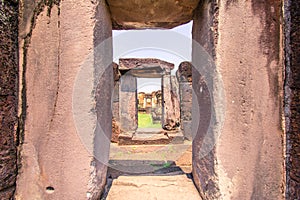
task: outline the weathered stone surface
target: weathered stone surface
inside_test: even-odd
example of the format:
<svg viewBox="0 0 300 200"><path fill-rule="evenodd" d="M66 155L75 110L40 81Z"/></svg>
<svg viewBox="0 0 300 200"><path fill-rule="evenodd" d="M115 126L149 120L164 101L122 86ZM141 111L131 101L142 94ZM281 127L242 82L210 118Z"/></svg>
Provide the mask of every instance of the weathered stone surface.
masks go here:
<svg viewBox="0 0 300 200"><path fill-rule="evenodd" d="M178 89L173 89L172 85L171 76L170 74L167 74L163 76L162 81L163 101L163 122L162 127L166 130L174 130L178 128L180 124L180 120L179 103L178 98L176 95Z"/></svg>
<svg viewBox="0 0 300 200"><path fill-rule="evenodd" d="M185 102L180 105L182 105L181 112L181 120L187 121L191 121L192 119L192 111L191 113L192 107L192 102Z"/></svg>
<svg viewBox="0 0 300 200"><path fill-rule="evenodd" d="M166 72L170 72L170 70L174 69L174 64L159 59L149 58L127 58L123 59L119 59L119 69L122 70L127 70L136 68L139 69L145 69L153 67L160 67L166 70Z"/></svg>
<svg viewBox="0 0 300 200"><path fill-rule="evenodd" d="M134 131L136 130L138 126L137 121L137 111L138 113L137 104L137 78L126 74L121 77L120 82L120 88L119 92L120 104L119 108L120 120L120 126L121 130L126 132L129 131Z"/></svg>
<svg viewBox="0 0 300 200"><path fill-rule="evenodd" d="M179 98L178 85L177 81L175 77L171 78L171 71L174 67L174 64L157 59L147 58L149 59L130 58L125 59L119 59L119 69L123 75L122 75L121 79L120 96L120 113L121 127L120 127L122 131L134 131L137 127L137 113L136 90L137 88L136 77L149 78L162 78L163 108L163 115L162 119L163 123L162 125L164 129L169 130L175 130L180 124ZM126 81L130 81L127 84Z"/></svg>
<svg viewBox="0 0 300 200"><path fill-rule="evenodd" d="M179 82L180 103L180 117L181 129L182 129L185 136L188 140L192 140L193 139L191 125L192 127L192 64L189 62L182 62L179 66L179 67L176 73L176 76Z"/></svg>
<svg viewBox="0 0 300 200"><path fill-rule="evenodd" d="M283 133L280 127L281 123L281 100L282 70L279 46L280 24L279 20L281 12L280 1L249 2L221 1L219 8L212 4L203 6L207 9L197 11L193 31L194 39L207 49L211 56L217 60L216 66L222 78L226 97L226 117L219 140L211 138L217 145L203 158L199 160L197 153L201 148L201 135L199 131L194 141L195 158L193 162L195 183L200 189L201 194L207 199L214 199L218 197L232 199L283 199L283 192L281 188L283 181L283 152L282 139ZM213 91L209 91L214 101L212 112L216 113L220 112L219 107L224 106L216 104L216 93L221 87L214 84ZM193 89L198 94L196 77L193 70ZM217 24L215 19L219 19Z"/></svg>
<svg viewBox="0 0 300 200"><path fill-rule="evenodd" d="M206 199L282 199L284 186L282 131L280 127L282 79L280 31L281 1L237 1L221 0L200 6L195 14L193 36L217 61L217 69L222 75L226 92L226 120L219 142L205 157L201 157L200 151L210 114L210 97L214 97L218 91L218 85L209 93L199 73L193 71L193 84L197 99L201 99L199 106L202 117L206 116L201 122L193 144L193 175L201 195ZM104 4L97 10L95 2L63 0L60 7L57 1L39 1L23 0L21 4L20 23L20 74L24 74L22 86L20 90L22 113L27 113L24 144L22 148L22 167L18 178L16 199L75 199L98 198L105 180L106 167L93 159L77 136L72 114L72 94L76 76L82 63L93 48L111 35L111 26L109 13ZM17 31L2 21L4 15L1 15L1 43L1 60L1 66L10 63L1 73L0 117L1 123L0 152L2 156L0 166L0 198L9 199L13 195L16 164L15 138L16 106L17 98L16 91L17 73L15 48ZM286 69L286 99L287 165L287 198L296 199L299 195L299 103L298 43L299 1L286 0L287 7L285 13L291 14L291 23L286 15L286 21L290 29L285 32L290 41L286 41L286 63L290 62ZM105 79L97 89L93 83L83 90L82 98L95 98L88 95L97 90L97 106L86 105L94 119L96 114L105 132L105 137L110 137L111 122L110 103L113 72L108 69ZM127 23L113 18L115 28L170 27L181 20L172 21L165 16L177 9L164 9L159 6L164 12L157 13L145 12L150 6L139 9L134 8L139 16L149 13L150 18L143 16L141 23L131 20ZM93 131L87 133L90 146L96 145L95 152L107 155L107 143L102 144L102 138L95 137L98 141L92 141L95 135ZM102 56L111 56L110 46L103 54L97 54L96 64L101 63ZM17 1L3 1L0 6L1 12L8 4L17 8ZM163 71L153 65L149 71L159 74ZM16 8L14 14L5 9L5 16L12 14L16 20ZM151 17L159 17L167 22L153 21ZM135 5L127 2L120 6L128 7ZM93 78L94 68L87 71ZM137 3L146 5L151 3L140 1ZM152 4L165 4L164 0ZM17 142L23 142L21 137L17 137ZM222 105L215 104L216 111ZM51 194L47 187L54 188ZM171 1L169 8L177 2ZM175 13L180 19L182 14ZM152 12L157 12L155 5ZM120 2L107 1L116 3L117 7ZM3 90L3 85L9 86Z"/></svg>
<svg viewBox="0 0 300 200"><path fill-rule="evenodd" d="M127 58L125 59L119 59L119 70L120 70L122 74L128 74L136 77L143 78L161 78L163 75L168 74L168 76L173 68L174 70L174 64L159 59L147 58Z"/></svg>
<svg viewBox="0 0 300 200"><path fill-rule="evenodd" d="M181 123L181 128L183 132L185 139L189 139L187 140L192 141L193 139L193 135L194 137L192 130L192 121L190 120L184 121L186 120L182 120Z"/></svg>
<svg viewBox="0 0 300 200"><path fill-rule="evenodd" d="M117 119L113 118L112 121L112 133L111 142L117 143L118 142L118 138L120 134L120 129L119 122L115 120Z"/></svg>
<svg viewBox="0 0 300 200"><path fill-rule="evenodd" d="M120 73L118 64L114 63L112 64L113 68L113 72L114 80L114 85L117 83L121 76L121 73Z"/></svg>
<svg viewBox="0 0 300 200"><path fill-rule="evenodd" d="M113 83L113 78L112 68L106 72L103 66L107 57L112 57L111 45L107 45L105 50L106 54L99 57L99 51L93 51L95 47L111 35L111 26L109 13L103 0L98 5L93 2L83 1L71 1L67 0L50 8L46 7L41 9L41 13L33 19L22 19L24 23L31 23L24 26L29 26L31 34L27 36L26 44L20 43L21 55L24 59L20 64L23 68L25 76L27 104L25 131L25 139L22 149L22 167L18 178L16 199L94 199L99 198L106 179L106 167L94 158L92 154L108 156L108 151L103 152L100 148L109 148L104 141L100 146L101 140L97 124L97 117L103 119L99 124L107 136L111 137L111 111L110 100ZM98 81L107 90L98 95L100 87L96 88ZM74 120L78 110L86 116L76 121ZM105 82L101 82L97 76L104 71ZM84 137L80 137L80 130L85 129ZM74 101L82 103L73 105ZM103 116L109 117L106 121ZM80 76L86 76L82 80ZM36 10L41 8L36 6ZM95 102L96 98L100 102Z"/></svg>
<svg viewBox="0 0 300 200"><path fill-rule="evenodd" d="M112 111L113 118L117 119L115 120L119 122L120 121L119 108L119 98L120 82L116 82L114 87L114 91L112 97L113 98L112 101L113 104Z"/></svg>
<svg viewBox="0 0 300 200"><path fill-rule="evenodd" d="M286 122L287 146L287 184L286 199L296 199L300 197L300 153L300 108L299 110L300 102L300 56L300 29L299 25L300 21L300 2L295 0L284 1L285 3L285 37L286 67L285 74L286 78L285 87L285 110Z"/></svg>
<svg viewBox="0 0 300 200"><path fill-rule="evenodd" d="M176 121L180 123L180 99L179 88L179 84L177 79L175 75L174 77L172 74L171 79L171 99L173 106L174 117L176 120ZM181 124L177 124L178 127Z"/></svg>
<svg viewBox="0 0 300 200"><path fill-rule="evenodd" d="M157 0L153 1L147 0L131 0L127 1L121 0L107 0L111 12L113 24L113 29L132 29L155 28L172 28L179 25L186 23L192 20L193 14L194 9L197 7L199 0L187 0L183 1L163 0Z"/></svg>
<svg viewBox="0 0 300 200"><path fill-rule="evenodd" d="M16 146L19 141L16 130L17 121L18 95L18 22L18 1L2 1L0 7L0 60L1 60L0 65L0 199L13 199L13 195L15 190L15 185L17 173L17 150Z"/></svg>
<svg viewBox="0 0 300 200"><path fill-rule="evenodd" d="M93 57L94 61L93 65L88 68L90 70L91 74L95 76L94 84L94 88L89 88L85 96L93 100L94 96L96 97L96 124L92 123L89 118L87 121L95 130L91 130L93 138L88 145L91 145L93 149L93 161L91 162L90 175L90 179L88 183L88 191L86 195L88 199L99 199L104 189L106 182L107 170L107 166L109 159L109 151L112 134L112 99L114 87L114 71L112 65L114 65L112 58L113 57L112 36L112 28L110 14L105 1L98 1L95 14L95 23L93 37ZM94 95L92 92L96 86L96 91ZM90 109L85 112L90 114ZM89 106L93 106L92 102L90 102ZM90 2L93 4L96 2ZM93 94L89 96L91 92ZM87 131L86 134L90 134Z"/></svg>
<svg viewBox="0 0 300 200"><path fill-rule="evenodd" d="M280 1L249 2L221 1L218 8L214 2L204 6L205 9L197 11L194 19L193 36L209 53L213 58L217 58L217 68L222 78L226 95L226 119L219 139L215 138L216 146L206 156L199 159L197 152L201 151L201 130L199 130L193 143L193 173L196 184L199 188L201 195L206 199L214 199L219 197L229 199L283 199L283 192L281 188L283 181L283 152L282 139L283 133L280 127L281 123L281 100L282 70L279 46L280 25L279 20L281 12ZM196 80L198 75L193 70L193 88L196 94L199 89ZM210 91L213 99L216 97L214 91ZM218 112L219 105L215 104L214 109ZM221 88L216 85L213 89L217 90ZM200 117L203 112L200 105ZM194 54L193 60L198 55Z"/></svg>
<svg viewBox="0 0 300 200"><path fill-rule="evenodd" d="M180 64L177 71L176 70L176 75L179 82L192 82L192 64L189 62L185 61L181 63Z"/></svg>
<svg viewBox="0 0 300 200"><path fill-rule="evenodd" d="M181 101L184 103L188 103L190 102L191 104L192 100L192 83L190 82L180 82L180 86L179 86L181 94L180 93L181 97Z"/></svg>
<svg viewBox="0 0 300 200"><path fill-rule="evenodd" d="M180 102L180 117L181 129L182 129L185 136L188 140L192 140L193 139L191 125L192 127L192 64L189 62L182 62L179 66L178 70L176 72L176 76L178 80L179 84Z"/></svg>
<svg viewBox="0 0 300 200"><path fill-rule="evenodd" d="M257 1L233 3L225 7L220 7L218 32L220 32L216 51L218 68L221 72L226 94L226 115L231 117L226 117L222 132L217 147L219 182L222 196L230 196L237 199L283 199L282 185L284 184L283 153L283 131L281 127L281 112L283 84L282 77L283 70L280 46L280 20L282 13L280 0L273 1L268 0L261 2ZM234 74L236 81L231 81ZM236 165L231 164L237 160Z"/></svg>
<svg viewBox="0 0 300 200"><path fill-rule="evenodd" d="M147 199L151 199L168 200L173 199L192 200L196 200L201 199L196 189L193 184L192 180L185 175L178 175L176 176L121 176L117 179L113 181L112 187L108 195L107 200L126 200ZM121 195L125 193L127 195Z"/></svg>
<svg viewBox="0 0 300 200"><path fill-rule="evenodd" d="M118 64L114 63L113 62L113 67L114 85L114 91L112 96L113 100L112 115L112 134L111 141L114 142L118 142L118 137L120 133L119 120L120 122L119 113L119 80L121 76L121 73L120 73Z"/></svg>

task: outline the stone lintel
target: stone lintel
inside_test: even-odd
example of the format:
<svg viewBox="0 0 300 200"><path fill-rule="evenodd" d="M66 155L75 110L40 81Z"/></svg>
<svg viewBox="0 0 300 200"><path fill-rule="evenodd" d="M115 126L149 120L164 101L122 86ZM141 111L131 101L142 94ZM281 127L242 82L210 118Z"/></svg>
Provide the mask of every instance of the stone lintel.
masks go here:
<svg viewBox="0 0 300 200"><path fill-rule="evenodd" d="M124 29L134 29L157 28L172 28L177 26L188 22L192 20L194 11L198 5L199 0L184 0L180 1L168 0L157 0L153 1L137 0L108 0L107 3L110 9L112 19L113 29L121 30Z"/></svg>
<svg viewBox="0 0 300 200"><path fill-rule="evenodd" d="M124 59L119 59L119 69L122 70L138 69L142 69L151 68L159 66L167 71L174 69L174 64L159 59L149 58L126 58Z"/></svg>

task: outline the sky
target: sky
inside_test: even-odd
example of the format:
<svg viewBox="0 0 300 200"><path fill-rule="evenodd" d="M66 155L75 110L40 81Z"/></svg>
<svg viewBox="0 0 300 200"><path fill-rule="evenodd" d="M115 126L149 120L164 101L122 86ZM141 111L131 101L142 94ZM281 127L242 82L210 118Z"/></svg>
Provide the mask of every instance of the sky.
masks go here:
<svg viewBox="0 0 300 200"><path fill-rule="evenodd" d="M191 61L192 37L192 21L188 23L171 29L155 30L151 29L141 30L114 30L113 33L113 58L114 62L118 63L119 58L155 58L163 60L174 64L174 70L172 70L172 74L174 75L180 63L184 61ZM138 78L138 92L149 92L156 91L161 89L161 79L152 79ZM161 44L170 47L169 49L165 48L144 48L142 43L146 41L153 41ZM135 46L131 50L124 53L120 53L122 48L127 45ZM184 52L179 54L171 48L178 48L178 52ZM142 41L140 48L137 41ZM187 43L189 44L180 45L180 42ZM157 33L161 33L158 37ZM130 41L123 41L125 40L132 40ZM134 45L132 42L136 42ZM168 43L170 44L163 44Z"/></svg>

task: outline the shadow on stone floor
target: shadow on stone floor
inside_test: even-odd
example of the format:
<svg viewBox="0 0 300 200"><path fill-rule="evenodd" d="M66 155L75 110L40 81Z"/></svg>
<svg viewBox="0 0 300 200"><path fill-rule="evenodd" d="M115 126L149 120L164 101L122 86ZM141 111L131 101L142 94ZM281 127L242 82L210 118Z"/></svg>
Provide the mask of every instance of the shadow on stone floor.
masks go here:
<svg viewBox="0 0 300 200"><path fill-rule="evenodd" d="M159 160L110 160L108 169L107 178L107 182L103 193L100 200L104 200L106 199L111 188L115 180L117 180L120 176L123 177L129 176L140 177L152 176L154 177L175 176L179 175L184 176L189 179L193 180L191 173L185 173L182 168L176 165L175 161L167 160L169 161Z"/></svg>

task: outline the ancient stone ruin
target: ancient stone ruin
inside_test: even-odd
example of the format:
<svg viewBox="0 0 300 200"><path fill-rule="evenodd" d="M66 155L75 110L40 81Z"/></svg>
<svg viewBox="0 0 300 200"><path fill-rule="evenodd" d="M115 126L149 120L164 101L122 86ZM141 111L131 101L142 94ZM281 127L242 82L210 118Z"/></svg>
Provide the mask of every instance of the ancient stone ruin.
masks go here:
<svg viewBox="0 0 300 200"><path fill-rule="evenodd" d="M163 107L162 124L170 137L172 131L184 133L178 139L186 138L192 140L192 166L193 192L205 199L299 199L300 195L300 145L300 113L299 109L300 57L300 4L299 0L249 1L217 0L185 0L181 1L167 0L126 0L89 1L83 0L5 0L0 2L0 31L1 59L0 82L0 199L99 199L106 187L108 162L111 140L127 142L133 139L131 133L137 130L136 114L138 109L136 90L136 77L149 76L159 76L162 80ZM113 62L112 30L169 29L186 23L193 22L192 37L192 59L180 65L175 77L170 76L169 71L174 65L160 60L123 59L117 64ZM179 179L181 194L189 194ZM171 91L176 91L174 79L178 80L178 93ZM177 103L172 101L173 96L179 97ZM180 48L173 52L180 55ZM172 130L178 122L178 130ZM179 114L169 107L180 110Z"/></svg>
<svg viewBox="0 0 300 200"><path fill-rule="evenodd" d="M114 130L112 139L114 142L117 134L119 139L119 144L127 144L133 142L134 144L141 143L145 144L154 143L169 142L174 141L179 142L180 139L182 143L184 138L181 131L178 131L180 124L180 115L178 89L176 86L177 79L173 76L171 76L171 71L174 67L174 64L157 59L120 59L118 68L119 72L114 74L121 74L120 79L115 78L114 100L115 99L113 107L113 119L116 119L113 125L118 124L119 128ZM137 78L160 78L162 84L161 89L158 95L160 94L160 102L161 118L162 130L155 130L152 132L160 132L160 137L153 139L144 141L144 139L140 140L138 135L144 133L138 127L138 111L144 111L150 113L156 117L154 104L152 96L153 94L155 97L155 105L159 104L155 93L149 95L151 96L146 98L146 94L138 94L137 85ZM150 100L150 104L147 106L147 100ZM141 106L139 109L138 107L141 102Z"/></svg>

